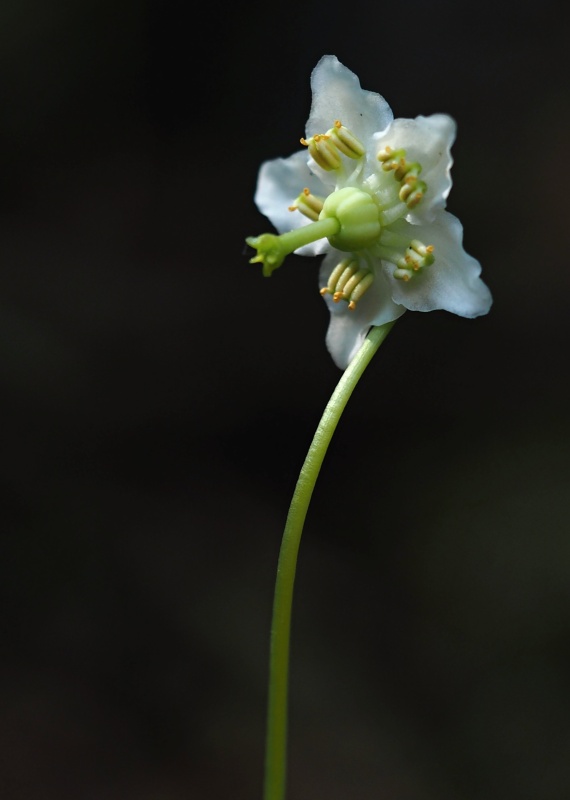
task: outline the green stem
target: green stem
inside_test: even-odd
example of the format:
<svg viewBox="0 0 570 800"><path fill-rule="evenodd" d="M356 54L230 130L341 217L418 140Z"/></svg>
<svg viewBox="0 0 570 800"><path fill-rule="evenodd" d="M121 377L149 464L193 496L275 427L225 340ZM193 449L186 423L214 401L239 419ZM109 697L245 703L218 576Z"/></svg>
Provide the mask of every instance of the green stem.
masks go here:
<svg viewBox="0 0 570 800"><path fill-rule="evenodd" d="M282 539L276 578L271 634L267 731L264 792L264 800L285 800L288 711L287 707L290 639L292 601L298 550L305 520L314 487L329 444L342 414L353 391L374 354L386 337L395 322L391 322L371 329L360 349L343 374L325 409L302 467L292 499Z"/></svg>

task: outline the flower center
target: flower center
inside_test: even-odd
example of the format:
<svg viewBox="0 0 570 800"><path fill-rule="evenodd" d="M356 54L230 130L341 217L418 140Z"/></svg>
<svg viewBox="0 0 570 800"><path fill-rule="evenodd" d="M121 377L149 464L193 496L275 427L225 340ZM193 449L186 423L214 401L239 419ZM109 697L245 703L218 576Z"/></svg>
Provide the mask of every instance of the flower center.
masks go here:
<svg viewBox="0 0 570 800"><path fill-rule="evenodd" d="M347 252L356 252L369 247L380 239L382 228L379 218L379 206L370 194L360 189L352 187L345 187L332 193L326 198L319 216L319 220L334 219L338 220L340 227L338 232L328 237L329 241L334 248Z"/></svg>

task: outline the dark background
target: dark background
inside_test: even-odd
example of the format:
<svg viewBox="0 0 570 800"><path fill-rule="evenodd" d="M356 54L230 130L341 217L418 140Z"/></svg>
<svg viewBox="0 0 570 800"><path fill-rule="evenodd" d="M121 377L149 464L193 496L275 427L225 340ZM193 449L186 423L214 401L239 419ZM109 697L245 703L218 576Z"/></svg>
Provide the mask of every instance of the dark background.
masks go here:
<svg viewBox="0 0 570 800"><path fill-rule="evenodd" d="M246 260L243 239L272 228L252 204L259 163L297 150L310 105L309 74L323 53L334 53L371 89L384 94L398 117L447 111L459 122L449 208L465 225L465 248L480 260L495 301L490 315L471 322L442 312L404 315L358 386L335 437L314 494L301 549L295 603L291 698L290 800L564 800L570 796L570 574L568 420L569 301L567 23L555 2L523 5L475 2L212 5L194 9L170 2L5 0L0 7L0 338L1 533L0 794L4 800L253 800L261 796L268 635L276 559L288 503L313 430L340 375L324 347L328 313L317 290L318 261L293 257L268 281Z"/></svg>

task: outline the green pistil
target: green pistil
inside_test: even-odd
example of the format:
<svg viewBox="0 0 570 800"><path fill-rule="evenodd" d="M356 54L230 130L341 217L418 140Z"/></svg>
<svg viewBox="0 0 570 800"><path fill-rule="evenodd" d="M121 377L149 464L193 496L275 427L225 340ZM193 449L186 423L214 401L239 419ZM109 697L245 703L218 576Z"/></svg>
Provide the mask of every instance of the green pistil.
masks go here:
<svg viewBox="0 0 570 800"><path fill-rule="evenodd" d="M286 256L303 246L323 238L330 238L339 232L341 228L340 222L334 217L328 217L279 235L266 233L256 237L248 237L245 242L257 251L257 255L250 259L250 263L263 263L263 276L269 277L283 262Z"/></svg>
<svg viewBox="0 0 570 800"><path fill-rule="evenodd" d="M380 239L382 228L379 218L380 210L376 201L366 192L354 187L346 187L332 193L325 199L320 219L329 218L338 219L340 223L340 229L336 235L328 237L332 246L342 251L349 252L356 252L369 247Z"/></svg>
<svg viewBox="0 0 570 800"><path fill-rule="evenodd" d="M332 193L325 199L318 221L280 235L266 234L246 239L247 244L257 250L257 255L250 259L250 263L263 263L263 275L268 276L283 263L286 256L304 245L326 237L334 248L347 252L356 252L368 248L379 240L382 230L379 215L380 211L376 202L368 193L353 187L346 187Z"/></svg>

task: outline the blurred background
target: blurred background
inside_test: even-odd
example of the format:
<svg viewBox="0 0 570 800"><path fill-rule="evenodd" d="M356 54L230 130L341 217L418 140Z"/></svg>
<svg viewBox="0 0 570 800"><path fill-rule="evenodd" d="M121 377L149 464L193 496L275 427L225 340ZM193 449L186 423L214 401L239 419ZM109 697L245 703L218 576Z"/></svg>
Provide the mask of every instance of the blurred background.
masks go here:
<svg viewBox="0 0 570 800"><path fill-rule="evenodd" d="M570 115L567 86L567 23L560 4L416 2L200 6L147 0L4 0L0 6L0 342L1 529L0 794L4 800L253 800L261 797L269 623L277 554L288 505L309 441L340 374L324 347L328 313L317 291L318 262L294 257L268 281L248 261L243 238L272 229L252 203L259 163L296 151L310 107L309 73L323 54L334 53L368 88L384 95L398 118L446 111L459 122L449 209L464 222L466 249L480 260L495 303L489 316L471 321L440 312L404 316L359 384L334 438L311 504L300 555L293 624L289 800L564 800L570 796L570 543L568 369L570 274L567 255Z"/></svg>

